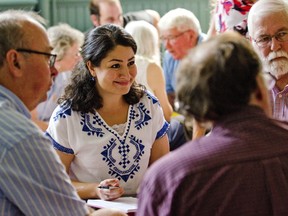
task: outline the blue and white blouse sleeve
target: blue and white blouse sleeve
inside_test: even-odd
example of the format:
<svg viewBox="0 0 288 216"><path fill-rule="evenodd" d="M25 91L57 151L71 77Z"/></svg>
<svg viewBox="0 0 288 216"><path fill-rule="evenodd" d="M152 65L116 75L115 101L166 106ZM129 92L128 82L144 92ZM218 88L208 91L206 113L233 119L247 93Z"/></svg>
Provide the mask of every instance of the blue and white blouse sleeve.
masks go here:
<svg viewBox="0 0 288 216"><path fill-rule="evenodd" d="M74 154L73 148L70 146L69 139L69 134L68 125L73 124L73 122L71 122L71 118L69 118L73 113L72 108L71 110L70 104L66 103L63 104L59 105L58 105L56 109L54 111L50 119L48 128L47 129L45 134L51 139L54 148L62 152L64 152L68 154Z"/></svg>
<svg viewBox="0 0 288 216"><path fill-rule="evenodd" d="M163 111L157 98L152 94L148 92L146 92L146 96L142 96L144 97L143 99L144 101L146 97L147 98L151 106L151 113L152 119L153 125L152 123L153 131L157 131L156 138L155 136L155 140L162 137L163 136L167 133L169 127L169 123L166 121L164 116Z"/></svg>

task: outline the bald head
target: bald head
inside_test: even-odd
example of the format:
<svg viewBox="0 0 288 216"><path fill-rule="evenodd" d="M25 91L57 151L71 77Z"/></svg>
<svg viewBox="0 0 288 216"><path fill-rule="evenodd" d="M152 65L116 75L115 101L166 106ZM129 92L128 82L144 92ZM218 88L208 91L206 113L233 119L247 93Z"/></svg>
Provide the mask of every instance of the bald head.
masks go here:
<svg viewBox="0 0 288 216"><path fill-rule="evenodd" d="M29 42L29 37L26 37L25 32L30 29L23 28L23 25L32 24L44 29L43 25L46 23L45 19L36 13L31 11L13 10L9 10L0 12L0 33L1 31L0 38L0 67L2 66L5 58L5 54L6 54L8 50L19 47L22 47Z"/></svg>
<svg viewBox="0 0 288 216"><path fill-rule="evenodd" d="M26 106L30 110L34 109L39 103L47 99L47 92L50 88L52 83L53 77L58 74L54 66L50 64L53 56L51 53L52 48L50 45L46 30L42 24L44 23L44 19L36 13L19 10L9 10L0 13L0 85L14 93Z"/></svg>

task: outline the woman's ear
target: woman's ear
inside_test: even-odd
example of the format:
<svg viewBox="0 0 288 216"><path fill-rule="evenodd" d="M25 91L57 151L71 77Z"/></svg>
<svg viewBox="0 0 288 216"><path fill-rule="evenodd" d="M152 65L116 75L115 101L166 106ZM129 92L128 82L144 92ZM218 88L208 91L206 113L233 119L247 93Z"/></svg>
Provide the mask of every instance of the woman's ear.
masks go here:
<svg viewBox="0 0 288 216"><path fill-rule="evenodd" d="M88 61L86 64L87 67L91 75L91 76L95 77L96 75L95 66L90 62L92 61Z"/></svg>
<svg viewBox="0 0 288 216"><path fill-rule="evenodd" d="M23 60L23 56L16 51L17 50L11 49L6 54L6 59L7 65L12 76L15 77L21 77L23 75L23 71L20 69L23 67L22 62L23 64L22 58Z"/></svg>

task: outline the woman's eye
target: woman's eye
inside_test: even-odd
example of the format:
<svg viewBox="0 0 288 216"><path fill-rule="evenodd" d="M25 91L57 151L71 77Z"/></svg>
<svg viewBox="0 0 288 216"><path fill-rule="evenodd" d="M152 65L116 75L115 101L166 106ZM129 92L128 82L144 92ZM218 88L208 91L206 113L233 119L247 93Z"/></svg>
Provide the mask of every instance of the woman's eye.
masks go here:
<svg viewBox="0 0 288 216"><path fill-rule="evenodd" d="M135 63L135 61L130 61L128 64L128 66L133 66Z"/></svg>
<svg viewBox="0 0 288 216"><path fill-rule="evenodd" d="M115 64L110 67L112 68L120 68L120 64Z"/></svg>

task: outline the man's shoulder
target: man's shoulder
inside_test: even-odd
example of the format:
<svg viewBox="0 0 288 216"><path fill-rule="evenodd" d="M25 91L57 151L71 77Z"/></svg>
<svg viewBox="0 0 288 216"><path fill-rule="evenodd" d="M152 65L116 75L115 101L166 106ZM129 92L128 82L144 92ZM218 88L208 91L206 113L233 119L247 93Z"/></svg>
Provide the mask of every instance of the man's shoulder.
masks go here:
<svg viewBox="0 0 288 216"><path fill-rule="evenodd" d="M175 60L171 54L168 50L165 50L164 55L164 60L174 61L173 62L178 60Z"/></svg>
<svg viewBox="0 0 288 216"><path fill-rule="evenodd" d="M186 143L182 146L172 151L155 162L147 172L147 175L151 177L155 176L163 177L168 175L173 176L177 176L179 172L181 172L186 169L186 165L188 164L189 169L193 169L194 165L191 161L195 160L194 155L189 153L192 153L194 148L192 142L187 142L189 143Z"/></svg>
<svg viewBox="0 0 288 216"><path fill-rule="evenodd" d="M208 38L207 34L206 34L202 32L199 34L197 45L198 44L199 44L208 39Z"/></svg>
<svg viewBox="0 0 288 216"><path fill-rule="evenodd" d="M29 119L25 116L19 113L15 112L7 111L1 112L0 117L0 142L1 148L9 150L15 149L14 153L15 152L32 151L36 152L41 150L42 151L50 147L51 143L44 135L40 128L39 128ZM34 146L36 142L37 146Z"/></svg>

